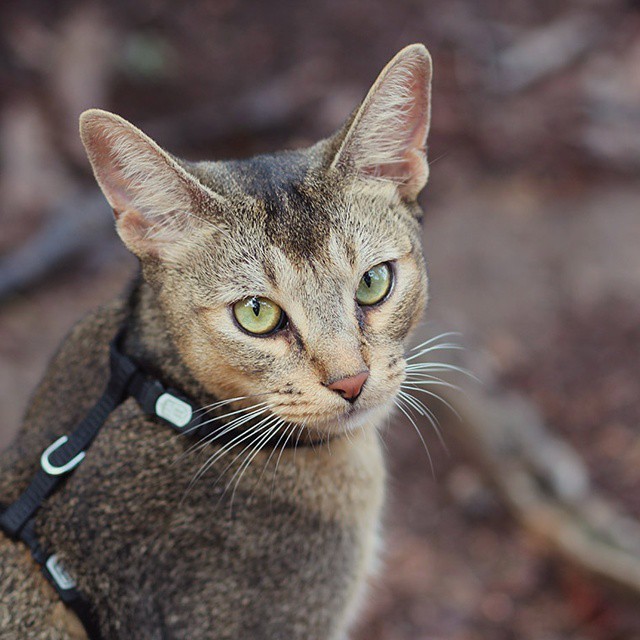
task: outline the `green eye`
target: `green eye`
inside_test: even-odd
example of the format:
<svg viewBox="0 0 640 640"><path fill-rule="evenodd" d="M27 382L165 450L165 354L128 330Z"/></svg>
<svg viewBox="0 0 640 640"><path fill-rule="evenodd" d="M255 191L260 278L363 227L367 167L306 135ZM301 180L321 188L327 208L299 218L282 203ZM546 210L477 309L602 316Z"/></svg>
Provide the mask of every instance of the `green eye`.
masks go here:
<svg viewBox="0 0 640 640"><path fill-rule="evenodd" d="M375 304L383 299L390 290L392 282L392 276L391 269L388 263L382 263L373 267L364 274L361 279L356 294L356 299L359 304L366 306Z"/></svg>
<svg viewBox="0 0 640 640"><path fill-rule="evenodd" d="M262 335L270 333L282 327L285 316L281 308L269 299L255 296L246 298L235 303L233 307L233 312L236 319L240 326L248 332L253 334Z"/></svg>

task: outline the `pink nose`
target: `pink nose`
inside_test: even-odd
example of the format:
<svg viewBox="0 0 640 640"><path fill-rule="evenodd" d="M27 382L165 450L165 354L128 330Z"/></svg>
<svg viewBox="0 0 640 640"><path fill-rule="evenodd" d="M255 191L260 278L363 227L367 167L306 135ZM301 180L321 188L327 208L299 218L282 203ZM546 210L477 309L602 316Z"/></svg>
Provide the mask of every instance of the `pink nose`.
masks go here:
<svg viewBox="0 0 640 640"><path fill-rule="evenodd" d="M339 379L327 385L328 388L335 391L348 401L354 402L360 394L365 383L369 376L369 371L364 371L355 375Z"/></svg>

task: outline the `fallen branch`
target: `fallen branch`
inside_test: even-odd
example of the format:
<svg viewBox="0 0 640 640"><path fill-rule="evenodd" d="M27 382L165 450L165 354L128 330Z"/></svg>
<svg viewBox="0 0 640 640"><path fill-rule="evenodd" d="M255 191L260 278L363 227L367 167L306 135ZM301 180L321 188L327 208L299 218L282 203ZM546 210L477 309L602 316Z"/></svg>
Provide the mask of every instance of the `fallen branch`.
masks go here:
<svg viewBox="0 0 640 640"><path fill-rule="evenodd" d="M530 31L519 40L501 52L496 60L498 91L505 93L516 93L524 90L536 83L570 66L597 44L603 33L602 25L595 15L587 13L570 13L548 25Z"/></svg>
<svg viewBox="0 0 640 640"><path fill-rule="evenodd" d="M62 263L86 250L103 240L109 229L113 227L113 218L103 197L97 190L77 193L73 198L63 201L46 214L47 223L23 245L0 260L0 301L14 293L32 286Z"/></svg>
<svg viewBox="0 0 640 640"><path fill-rule="evenodd" d="M496 388L489 392L477 392L461 403L459 397L449 399L461 413L462 420L456 422L461 441L497 490L504 501L522 525L567 559L594 575L640 597L640 524L622 513L620 509L594 494L589 485L586 469L578 456L568 444L550 432L543 423L535 407L520 395Z"/></svg>

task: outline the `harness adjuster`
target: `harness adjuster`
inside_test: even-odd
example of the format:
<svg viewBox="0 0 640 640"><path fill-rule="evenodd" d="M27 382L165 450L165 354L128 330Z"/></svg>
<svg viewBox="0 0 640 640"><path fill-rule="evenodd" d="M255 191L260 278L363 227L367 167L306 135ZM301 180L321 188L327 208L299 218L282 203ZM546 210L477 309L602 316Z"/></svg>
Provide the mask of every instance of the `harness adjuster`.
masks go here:
<svg viewBox="0 0 640 640"><path fill-rule="evenodd" d="M155 403L154 410L155 414L171 424L178 429L182 429L192 422L193 414L193 408L190 403L181 398L170 390L167 390L158 397Z"/></svg>
<svg viewBox="0 0 640 640"><path fill-rule="evenodd" d="M44 566L46 570L45 574L54 584L58 592L63 591L69 591L76 588L76 582L59 561L57 554L52 554L47 559Z"/></svg>
<svg viewBox="0 0 640 640"><path fill-rule="evenodd" d="M64 464L59 466L53 465L50 461L50 456L68 441L68 436L64 435L48 446L42 454L40 462L42 468L48 475L55 476L63 475L71 471L78 466L85 456L85 451L80 452L70 460Z"/></svg>
<svg viewBox="0 0 640 640"><path fill-rule="evenodd" d="M144 413L157 416L174 428L180 431L192 422L194 415L193 405L176 390L164 386L160 381L147 378L142 375L133 378L130 388L130 393L136 398Z"/></svg>

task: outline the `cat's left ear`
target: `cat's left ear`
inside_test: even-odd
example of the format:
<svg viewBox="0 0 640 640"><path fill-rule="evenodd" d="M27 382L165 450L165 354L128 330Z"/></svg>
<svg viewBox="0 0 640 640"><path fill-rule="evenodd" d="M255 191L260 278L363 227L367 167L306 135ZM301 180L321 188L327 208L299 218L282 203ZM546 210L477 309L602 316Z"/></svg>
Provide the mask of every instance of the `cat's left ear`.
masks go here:
<svg viewBox="0 0 640 640"><path fill-rule="evenodd" d="M337 153L331 166L355 173L365 179L369 178L387 180L396 184L401 197L408 201L415 200L427 181L429 170L426 155L426 142L430 121L430 95L432 71L431 57L424 45L415 44L402 49L384 68L363 102L349 123Z"/></svg>

